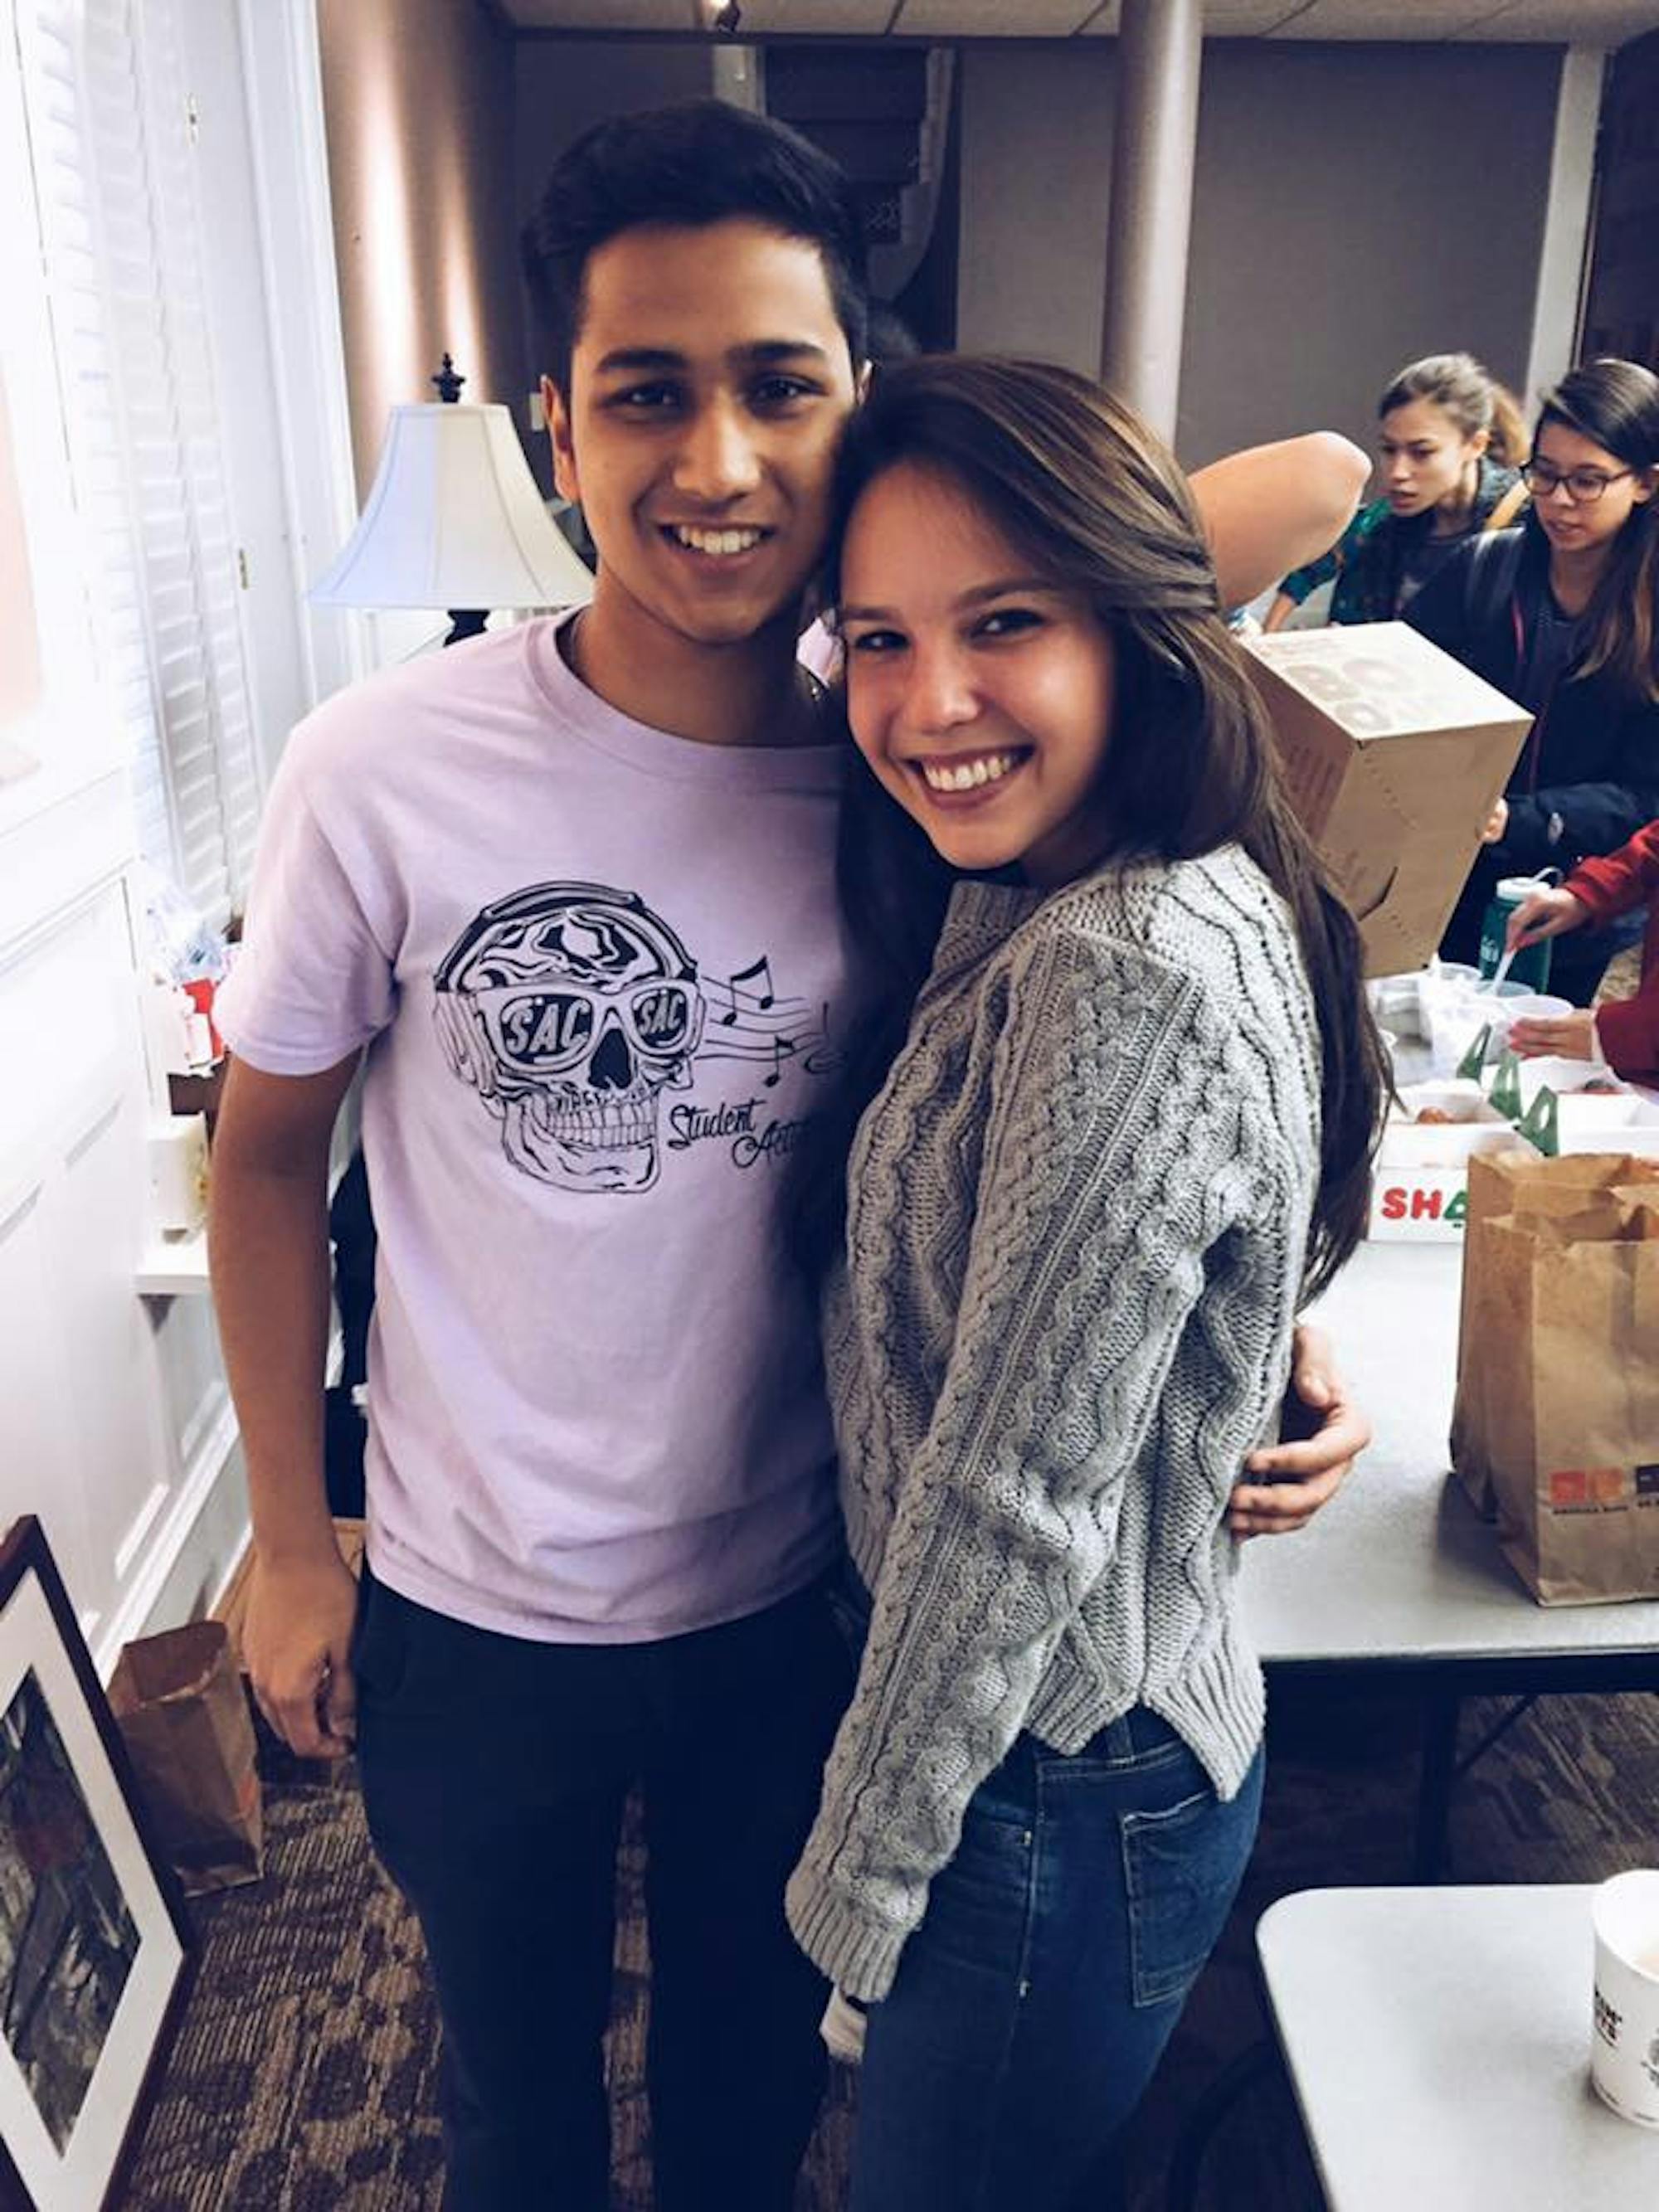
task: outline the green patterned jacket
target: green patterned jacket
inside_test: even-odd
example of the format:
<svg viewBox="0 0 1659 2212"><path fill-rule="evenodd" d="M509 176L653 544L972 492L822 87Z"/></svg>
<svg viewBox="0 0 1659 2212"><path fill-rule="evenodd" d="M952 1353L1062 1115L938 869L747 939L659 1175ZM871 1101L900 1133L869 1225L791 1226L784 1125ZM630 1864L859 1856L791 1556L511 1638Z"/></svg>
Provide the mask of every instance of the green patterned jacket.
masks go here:
<svg viewBox="0 0 1659 2212"><path fill-rule="evenodd" d="M1334 623L1357 623L1395 619L1401 611L1401 589L1409 551L1432 526L1431 514L1396 521L1385 498L1364 507L1331 550L1285 577L1279 589L1297 604L1334 578L1329 620ZM1504 506L1499 526L1518 521L1524 512L1524 501L1518 507L1506 496L1518 483L1518 471L1483 459L1473 508L1473 529L1493 527L1494 511Z"/></svg>

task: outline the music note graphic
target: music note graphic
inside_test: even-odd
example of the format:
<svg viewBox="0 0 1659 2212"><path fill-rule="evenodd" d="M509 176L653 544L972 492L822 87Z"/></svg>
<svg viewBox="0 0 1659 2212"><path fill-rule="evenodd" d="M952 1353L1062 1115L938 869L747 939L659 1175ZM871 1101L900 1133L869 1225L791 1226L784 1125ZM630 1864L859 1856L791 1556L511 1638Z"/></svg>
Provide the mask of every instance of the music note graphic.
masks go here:
<svg viewBox="0 0 1659 2212"><path fill-rule="evenodd" d="M722 1025L732 1026L737 1022L740 1011L769 1012L775 1003L774 982L767 956L763 956L749 966L732 972L724 982L710 982L708 987L712 994L723 994L729 1003L726 1011L718 1017Z"/></svg>
<svg viewBox="0 0 1659 2212"><path fill-rule="evenodd" d="M830 1009L827 1000L821 1003L821 1016L817 1030L802 1040L807 1048L803 1065L808 1073L815 1075L838 1071L843 1063L844 1055L835 1044L830 1030Z"/></svg>
<svg viewBox="0 0 1659 2212"><path fill-rule="evenodd" d="M785 1036L778 1036L772 1041L770 1048L772 1061L771 1070L763 1079L763 1087L769 1088L775 1086L780 1079L780 1067L783 1060L793 1054L798 1048L795 1041Z"/></svg>

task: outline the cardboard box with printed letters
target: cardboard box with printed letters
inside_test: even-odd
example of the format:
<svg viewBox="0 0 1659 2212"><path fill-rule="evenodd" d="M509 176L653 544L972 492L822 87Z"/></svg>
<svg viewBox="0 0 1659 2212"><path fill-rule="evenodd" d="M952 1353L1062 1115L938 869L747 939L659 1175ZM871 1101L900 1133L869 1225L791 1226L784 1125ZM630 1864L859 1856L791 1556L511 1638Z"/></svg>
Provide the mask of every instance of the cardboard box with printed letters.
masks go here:
<svg viewBox="0 0 1659 2212"><path fill-rule="evenodd" d="M1274 727L1286 793L1361 924L1369 975L1392 975L1420 967L1433 955L1480 847L1480 831L1505 784L1532 723L1528 713L1400 622L1286 632L1245 639L1250 665Z"/></svg>
<svg viewBox="0 0 1659 2212"><path fill-rule="evenodd" d="M1420 1126L1394 1113L1386 1121L1374 1169L1367 1236L1375 1240L1422 1242L1461 1241L1464 1228L1470 1158L1477 1154L1502 1151L1522 1143L1509 1122L1486 1104L1476 1115L1460 1125Z"/></svg>

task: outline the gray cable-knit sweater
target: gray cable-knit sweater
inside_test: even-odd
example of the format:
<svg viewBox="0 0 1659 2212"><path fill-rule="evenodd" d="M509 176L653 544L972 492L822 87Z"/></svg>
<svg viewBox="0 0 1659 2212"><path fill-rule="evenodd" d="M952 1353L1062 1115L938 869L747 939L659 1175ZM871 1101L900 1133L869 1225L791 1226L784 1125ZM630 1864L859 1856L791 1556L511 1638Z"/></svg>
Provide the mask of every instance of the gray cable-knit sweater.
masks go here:
<svg viewBox="0 0 1659 2212"><path fill-rule="evenodd" d="M966 1802L1024 1727L1065 1754L1138 1702L1170 1721L1228 1797L1245 1777L1263 1725L1262 1679L1241 1624L1225 1505L1244 1457L1273 1425L1285 1386L1318 1171L1320 1057L1316 1018L1289 916L1255 866L1232 848L1201 860L1107 870L1050 895L978 882L958 884L905 1048L861 1124L852 1158L847 1265L828 1291L825 1340L850 1550L874 1604L856 1692L829 1761L820 1813L787 1895L793 1932L819 1967L855 1996L879 1999L958 1839Z"/></svg>

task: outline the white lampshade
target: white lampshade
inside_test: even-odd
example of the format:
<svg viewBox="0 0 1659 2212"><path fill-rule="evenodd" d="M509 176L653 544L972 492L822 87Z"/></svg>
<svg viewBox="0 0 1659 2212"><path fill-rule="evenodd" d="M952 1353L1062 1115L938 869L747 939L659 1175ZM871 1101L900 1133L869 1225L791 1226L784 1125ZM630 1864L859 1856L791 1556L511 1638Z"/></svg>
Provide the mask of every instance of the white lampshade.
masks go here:
<svg viewBox="0 0 1659 2212"><path fill-rule="evenodd" d="M342 607L482 610L562 606L591 599L594 577L552 522L533 481L505 405L412 403L392 408L376 477L356 530L337 558L307 594L313 603Z"/></svg>

